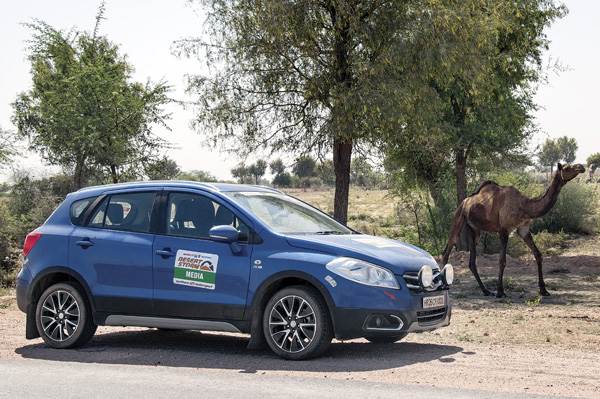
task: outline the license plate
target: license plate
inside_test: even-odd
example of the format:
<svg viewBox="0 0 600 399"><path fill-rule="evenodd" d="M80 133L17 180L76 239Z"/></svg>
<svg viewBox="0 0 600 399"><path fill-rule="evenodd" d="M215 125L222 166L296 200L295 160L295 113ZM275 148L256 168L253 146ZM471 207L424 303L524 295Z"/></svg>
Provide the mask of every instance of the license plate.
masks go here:
<svg viewBox="0 0 600 399"><path fill-rule="evenodd" d="M441 295L442 296L436 296L424 297L423 300L423 309L427 309L441 307L445 306L445 296Z"/></svg>

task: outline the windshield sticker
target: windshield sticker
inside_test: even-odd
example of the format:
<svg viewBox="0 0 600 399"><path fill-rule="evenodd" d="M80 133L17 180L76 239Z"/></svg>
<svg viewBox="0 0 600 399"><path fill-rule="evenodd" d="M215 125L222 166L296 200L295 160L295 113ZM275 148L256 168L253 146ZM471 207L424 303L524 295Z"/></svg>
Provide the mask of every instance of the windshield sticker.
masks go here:
<svg viewBox="0 0 600 399"><path fill-rule="evenodd" d="M216 277L218 262L218 255L214 254L195 252L187 250L178 250L175 261L174 270L173 283L179 285L183 285L214 290L216 281Z"/></svg>

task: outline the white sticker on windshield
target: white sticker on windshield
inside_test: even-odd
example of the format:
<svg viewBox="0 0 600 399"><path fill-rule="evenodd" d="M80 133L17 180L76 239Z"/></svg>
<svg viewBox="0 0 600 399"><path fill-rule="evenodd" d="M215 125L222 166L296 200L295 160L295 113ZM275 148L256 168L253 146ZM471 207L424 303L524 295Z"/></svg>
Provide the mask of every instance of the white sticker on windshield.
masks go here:
<svg viewBox="0 0 600 399"><path fill-rule="evenodd" d="M216 283L216 277L218 262L218 255L214 254L197 252L185 250L178 250L175 261L174 268L173 283L175 284L214 290Z"/></svg>

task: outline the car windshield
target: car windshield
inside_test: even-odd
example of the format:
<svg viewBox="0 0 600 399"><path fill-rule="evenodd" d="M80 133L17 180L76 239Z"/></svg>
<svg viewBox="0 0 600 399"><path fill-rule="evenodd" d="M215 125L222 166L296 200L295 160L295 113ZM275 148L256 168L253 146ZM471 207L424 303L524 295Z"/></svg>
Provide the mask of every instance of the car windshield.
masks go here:
<svg viewBox="0 0 600 399"><path fill-rule="evenodd" d="M351 230L324 214L298 200L286 195L280 194L260 192L228 192L227 195L248 211L253 214L275 231L282 234L353 234Z"/></svg>

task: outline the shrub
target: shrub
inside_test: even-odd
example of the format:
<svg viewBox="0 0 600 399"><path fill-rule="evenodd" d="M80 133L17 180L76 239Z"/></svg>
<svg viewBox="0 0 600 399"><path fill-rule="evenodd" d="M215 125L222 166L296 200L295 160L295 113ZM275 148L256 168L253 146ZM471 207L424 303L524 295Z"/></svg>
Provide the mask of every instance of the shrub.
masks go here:
<svg viewBox="0 0 600 399"><path fill-rule="evenodd" d="M573 182L563 188L555 205L548 214L541 218L536 220L533 225L533 231L537 232L545 230L554 233L562 231L569 233L595 234L598 230L597 220L593 219L596 214L598 206L598 201L597 194L590 185Z"/></svg>

